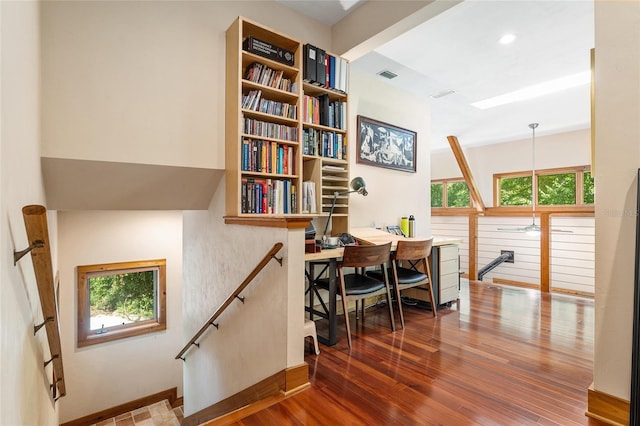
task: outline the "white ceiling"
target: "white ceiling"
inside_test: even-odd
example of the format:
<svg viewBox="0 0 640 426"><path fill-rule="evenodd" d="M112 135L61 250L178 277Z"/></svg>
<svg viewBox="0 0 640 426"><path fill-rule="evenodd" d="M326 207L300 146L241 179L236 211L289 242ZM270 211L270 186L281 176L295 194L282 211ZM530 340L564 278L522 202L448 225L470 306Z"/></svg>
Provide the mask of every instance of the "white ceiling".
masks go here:
<svg viewBox="0 0 640 426"><path fill-rule="evenodd" d="M540 122L536 135L544 135L590 127L590 88L588 84L537 98L483 110L473 107L471 103L536 84L590 70L590 50L594 44L594 2L590 0L556 1L529 0L509 1L466 0L351 63L352 70L372 75L388 69L399 76L387 83L419 95L430 96L452 90L456 93L430 100L432 111L432 151L447 148L446 135L456 135L463 146L487 144L530 137L529 122ZM344 17L362 3L350 1L351 9L345 10L339 1L280 1L288 6L331 25ZM513 33L518 37L511 45L502 45L497 42L504 33Z"/></svg>

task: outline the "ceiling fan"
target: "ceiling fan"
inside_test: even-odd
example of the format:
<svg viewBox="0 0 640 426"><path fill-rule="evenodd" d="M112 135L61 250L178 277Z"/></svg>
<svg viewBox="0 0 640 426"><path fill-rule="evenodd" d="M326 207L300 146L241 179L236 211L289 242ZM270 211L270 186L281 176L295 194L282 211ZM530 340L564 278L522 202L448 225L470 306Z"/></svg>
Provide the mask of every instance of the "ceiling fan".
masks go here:
<svg viewBox="0 0 640 426"><path fill-rule="evenodd" d="M532 224L523 227L507 228L498 228L498 230L504 231L523 232L530 236L536 237L541 235L541 227L536 224L534 191L535 173L535 130L539 125L539 123L532 123L527 126L532 129L532 189L531 194L532 216ZM571 233L572 231L552 229L551 232L562 232Z"/></svg>

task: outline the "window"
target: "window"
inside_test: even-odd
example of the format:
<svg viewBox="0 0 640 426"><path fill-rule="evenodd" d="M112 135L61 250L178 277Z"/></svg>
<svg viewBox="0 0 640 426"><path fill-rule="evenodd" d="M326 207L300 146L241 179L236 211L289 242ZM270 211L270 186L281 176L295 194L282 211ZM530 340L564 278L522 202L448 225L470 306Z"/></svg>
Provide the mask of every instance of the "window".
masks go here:
<svg viewBox="0 0 640 426"><path fill-rule="evenodd" d="M594 181L589 170L589 166L580 166L575 168L536 170L535 188L532 189L532 180L531 171L527 171L494 175L495 190L494 197L494 205L507 207L518 206L531 206L532 191L535 191L535 200L536 206L570 206L594 204Z"/></svg>
<svg viewBox="0 0 640 426"><path fill-rule="evenodd" d="M459 178L433 181L431 182L431 208L469 208L471 205L469 189L465 181Z"/></svg>
<svg viewBox="0 0 640 426"><path fill-rule="evenodd" d="M78 346L80 347L166 329L166 259L157 260L78 266Z"/></svg>

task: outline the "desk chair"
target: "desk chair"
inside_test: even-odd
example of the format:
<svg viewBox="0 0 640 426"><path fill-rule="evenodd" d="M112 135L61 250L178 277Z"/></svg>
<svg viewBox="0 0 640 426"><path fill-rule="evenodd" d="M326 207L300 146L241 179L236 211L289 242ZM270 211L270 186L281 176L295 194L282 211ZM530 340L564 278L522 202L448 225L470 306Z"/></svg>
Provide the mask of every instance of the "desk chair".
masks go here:
<svg viewBox="0 0 640 426"><path fill-rule="evenodd" d="M429 293L432 312L434 317L437 315L430 269L427 256L431 255L433 239L432 238L425 240L398 240L396 252L391 255L391 267L389 273L392 278L391 284L394 288L399 307L402 328L404 328L404 318L400 291L409 288L424 285L428 286ZM366 273L373 278L379 279L381 275L379 271L370 271Z"/></svg>
<svg viewBox="0 0 640 426"><path fill-rule="evenodd" d="M364 298L385 294L387 302L392 331L395 332L395 324L386 263L390 260L390 242L382 245L371 245L345 246L342 260L337 263L337 277L339 284L338 292L341 296L349 349L353 348L348 311L348 300L356 300L356 318L357 320L358 301L362 300L362 319L364 320ZM364 269L368 267L380 267L383 272L380 279L356 272L360 268ZM320 288L329 289L329 279L318 279L314 284ZM346 273L345 268L355 268L356 273Z"/></svg>

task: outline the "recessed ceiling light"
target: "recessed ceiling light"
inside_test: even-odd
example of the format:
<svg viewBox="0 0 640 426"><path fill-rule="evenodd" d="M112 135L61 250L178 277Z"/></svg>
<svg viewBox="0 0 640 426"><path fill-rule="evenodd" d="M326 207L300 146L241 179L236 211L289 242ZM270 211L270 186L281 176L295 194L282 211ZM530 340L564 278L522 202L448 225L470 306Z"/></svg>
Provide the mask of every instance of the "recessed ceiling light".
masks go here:
<svg viewBox="0 0 640 426"><path fill-rule="evenodd" d="M515 34L509 33L504 35L499 39L499 43L504 45L512 43L516 38Z"/></svg>
<svg viewBox="0 0 640 426"><path fill-rule="evenodd" d="M480 109L486 109L498 106L534 98L561 91L567 89L590 83L591 79L591 71L585 71L580 73L571 75L530 86L508 93L501 95L476 102L470 105Z"/></svg>

